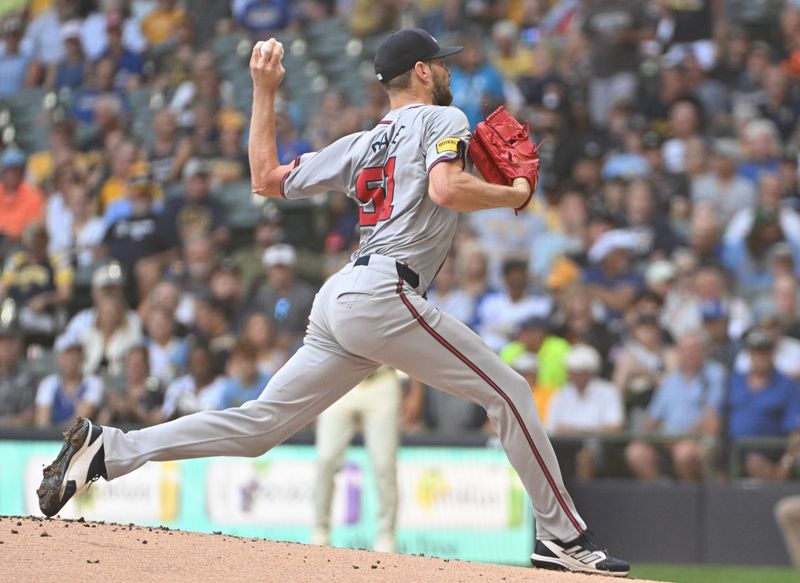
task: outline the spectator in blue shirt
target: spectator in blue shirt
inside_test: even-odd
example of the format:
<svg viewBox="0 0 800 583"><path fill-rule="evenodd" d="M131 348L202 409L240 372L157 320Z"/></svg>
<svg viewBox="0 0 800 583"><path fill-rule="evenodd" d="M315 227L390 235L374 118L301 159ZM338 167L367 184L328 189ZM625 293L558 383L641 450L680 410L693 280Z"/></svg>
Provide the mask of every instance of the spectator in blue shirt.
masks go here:
<svg viewBox="0 0 800 583"><path fill-rule="evenodd" d="M795 258L800 257L800 250L784 231L778 212L766 206L760 206L756 210L752 225L745 238L730 239L725 241L722 252L722 264L735 275L740 293L752 300L769 290L773 281L773 274L771 270L772 258L770 252L775 244L785 242ZM795 265L800 265L796 260Z"/></svg>
<svg viewBox="0 0 800 583"><path fill-rule="evenodd" d="M725 368L706 357L707 337L701 332L689 332L677 340L678 368L666 376L656 391L648 409L647 417L642 426L643 432L657 431L663 435L676 438L674 442L666 444L663 451L671 459L676 476L682 480L698 480L702 478L703 461L706 455L704 444L694 436L715 434L718 428L717 412L722 405L724 398ZM636 477L643 480L658 480L662 475L660 449L648 441L638 440L629 444L625 452L628 465Z"/></svg>
<svg viewBox="0 0 800 583"><path fill-rule="evenodd" d="M503 79L499 71L493 66L483 62L483 55L479 44L475 41L466 41L463 50L459 56L458 66L453 67L451 74L451 90L453 97L453 105L462 110L466 115L473 129L484 117L484 108L487 114L491 112L506 99L503 84Z"/></svg>
<svg viewBox="0 0 800 583"><path fill-rule="evenodd" d="M771 334L761 329L753 329L744 340L750 357L750 369L748 373L734 373L730 379L728 401L723 409L727 416L728 433L731 442L754 437L790 437L790 446L784 451L773 449L745 448L744 455L745 472L748 476L764 480L779 481L789 477L796 457L800 450L800 390L797 383L776 370L774 364L774 340Z"/></svg>
<svg viewBox="0 0 800 583"><path fill-rule="evenodd" d="M591 265L584 269L583 278L593 299L598 301L603 305L605 318L612 321L619 320L621 316L632 304L637 294L644 286L644 279L631 269L631 254L637 247L639 238L635 233L620 229L614 229L601 235L588 251L588 258Z"/></svg>
<svg viewBox="0 0 800 583"><path fill-rule="evenodd" d="M269 375L259 371L258 362L258 349L252 344L246 341L240 341L233 348L230 354L227 367L228 379L222 397L221 408L239 407L245 402L257 399L270 379Z"/></svg>
<svg viewBox="0 0 800 583"><path fill-rule="evenodd" d="M143 62L140 56L129 50L123 43L123 20L121 15L117 13L109 14L106 26L108 46L102 57L111 59L115 66L114 88L122 92L138 85L143 71Z"/></svg>
<svg viewBox="0 0 800 583"><path fill-rule="evenodd" d="M29 70L32 64L30 56L21 52L20 45L24 26L22 20L17 17L9 17L2 26L4 49L0 55L0 97L11 97L18 93L22 88L28 84Z"/></svg>
<svg viewBox="0 0 800 583"><path fill-rule="evenodd" d="M248 30L253 38L263 39L269 37L273 33L284 29L291 23L291 0L234 0L233 5L233 16L244 28Z"/></svg>

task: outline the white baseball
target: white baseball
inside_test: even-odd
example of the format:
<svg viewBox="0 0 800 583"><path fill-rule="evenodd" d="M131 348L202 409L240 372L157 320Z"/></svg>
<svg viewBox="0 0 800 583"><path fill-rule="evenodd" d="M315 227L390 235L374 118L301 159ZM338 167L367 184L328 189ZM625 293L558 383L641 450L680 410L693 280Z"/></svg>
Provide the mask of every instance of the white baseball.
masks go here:
<svg viewBox="0 0 800 583"><path fill-rule="evenodd" d="M261 44L260 49L262 57L267 57L271 52L275 43L276 42L274 38L270 38L270 39L262 43Z"/></svg>

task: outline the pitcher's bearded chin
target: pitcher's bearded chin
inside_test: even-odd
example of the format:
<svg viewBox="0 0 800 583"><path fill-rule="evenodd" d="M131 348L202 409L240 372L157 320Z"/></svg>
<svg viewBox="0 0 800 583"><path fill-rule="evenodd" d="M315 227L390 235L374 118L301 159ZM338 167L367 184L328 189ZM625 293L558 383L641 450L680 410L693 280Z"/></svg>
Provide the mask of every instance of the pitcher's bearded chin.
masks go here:
<svg viewBox="0 0 800 583"><path fill-rule="evenodd" d="M432 90L432 100L434 105L441 106L449 106L452 102L453 97L450 91L448 80L436 75L434 77L434 82Z"/></svg>

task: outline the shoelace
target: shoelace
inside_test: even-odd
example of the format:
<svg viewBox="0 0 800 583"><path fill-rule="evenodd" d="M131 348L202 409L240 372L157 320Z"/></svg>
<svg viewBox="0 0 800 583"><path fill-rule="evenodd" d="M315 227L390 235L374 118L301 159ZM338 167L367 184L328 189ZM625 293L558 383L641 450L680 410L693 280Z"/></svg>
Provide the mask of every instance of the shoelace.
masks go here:
<svg viewBox="0 0 800 583"><path fill-rule="evenodd" d="M608 555L608 551L604 548L599 547L599 545L592 538L594 534L591 530L587 530L571 543L572 546L576 544L590 551L597 551L602 552Z"/></svg>

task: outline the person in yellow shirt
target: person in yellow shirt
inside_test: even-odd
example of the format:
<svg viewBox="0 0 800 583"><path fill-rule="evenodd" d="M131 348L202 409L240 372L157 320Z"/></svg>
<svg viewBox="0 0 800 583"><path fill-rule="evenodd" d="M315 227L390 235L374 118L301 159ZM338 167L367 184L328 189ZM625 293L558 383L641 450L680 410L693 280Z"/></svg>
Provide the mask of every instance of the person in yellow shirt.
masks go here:
<svg viewBox="0 0 800 583"><path fill-rule="evenodd" d="M143 20L141 24L141 29L143 34L151 46L156 46L170 39L173 35L175 28L187 18L187 16L184 11L176 6L177 2L174 0L159 0L156 8L147 15Z"/></svg>
<svg viewBox="0 0 800 583"><path fill-rule="evenodd" d="M89 171L89 161L87 155L74 149L73 145L74 125L68 120L63 120L54 124L50 131L48 144L47 148L31 155L27 162L26 179L34 186L41 188L54 179L57 168L67 164L71 164L75 168L84 173Z"/></svg>
<svg viewBox="0 0 800 583"><path fill-rule="evenodd" d="M491 35L494 52L493 63L501 72L504 78L515 81L521 77L530 74L534 66L534 57L532 49L519 45L520 31L518 26L510 20L503 20L495 23L492 28Z"/></svg>
<svg viewBox="0 0 800 583"><path fill-rule="evenodd" d="M105 211L108 206L115 201L122 198L127 194L129 182L132 175L134 164L137 158L137 149L133 142L127 140L123 140L114 147L112 151L111 162L111 175L103 183L100 188L100 199L101 211Z"/></svg>

